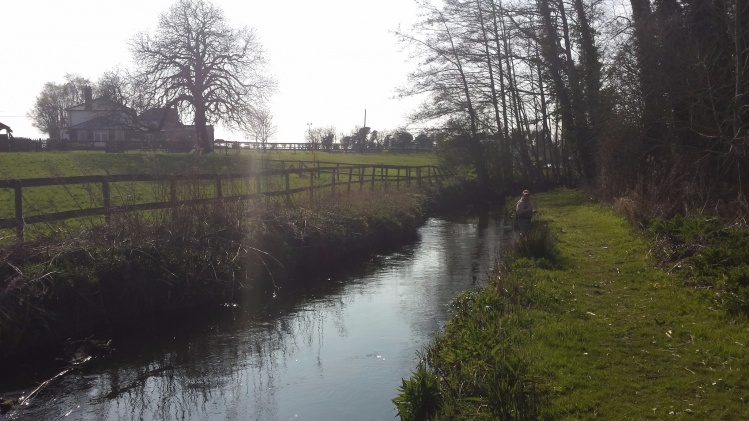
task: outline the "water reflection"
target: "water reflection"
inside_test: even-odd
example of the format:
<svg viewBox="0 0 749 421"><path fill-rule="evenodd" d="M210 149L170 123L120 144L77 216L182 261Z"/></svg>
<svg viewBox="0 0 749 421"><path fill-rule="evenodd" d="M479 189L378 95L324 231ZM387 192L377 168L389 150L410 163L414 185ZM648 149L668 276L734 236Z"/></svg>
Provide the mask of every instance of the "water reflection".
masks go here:
<svg viewBox="0 0 749 421"><path fill-rule="evenodd" d="M149 420L164 419L208 420L300 420L343 419L376 420L393 419L396 413L390 401L395 395L401 378L408 376L415 365L416 351L423 347L447 318L447 303L462 291L482 282L494 263L500 245L506 235L499 221L490 215L456 220L432 219L421 229L418 242L387 255L376 256L356 272L334 276L331 280L291 296L281 293L278 298L262 304L245 302L236 308L225 308L220 315L185 317L175 325L155 326L150 330L118 339L118 350L113 358L88 367L79 375L69 375L44 390L31 404L12 415L13 419Z"/></svg>

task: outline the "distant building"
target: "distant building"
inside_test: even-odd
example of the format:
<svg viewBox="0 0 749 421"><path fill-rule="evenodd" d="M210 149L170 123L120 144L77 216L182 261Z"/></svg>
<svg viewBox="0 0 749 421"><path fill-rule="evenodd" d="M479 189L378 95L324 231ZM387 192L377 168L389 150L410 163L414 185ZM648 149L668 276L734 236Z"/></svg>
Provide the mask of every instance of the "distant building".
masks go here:
<svg viewBox="0 0 749 421"><path fill-rule="evenodd" d="M0 122L0 132L5 131L5 133L0 133L0 152L5 152L10 150L10 140L13 139L12 130L10 127Z"/></svg>
<svg viewBox="0 0 749 421"><path fill-rule="evenodd" d="M90 87L84 87L84 103L66 109L68 120L67 135L63 138L71 141L90 142L97 148L106 148L108 142L129 141L159 141L195 143L197 139L197 133L194 125L183 125L180 121L178 111L173 108L155 108L147 110L139 115L131 108L122 105L103 97L92 98L92 91ZM214 133L213 126L208 126L209 140L212 144Z"/></svg>

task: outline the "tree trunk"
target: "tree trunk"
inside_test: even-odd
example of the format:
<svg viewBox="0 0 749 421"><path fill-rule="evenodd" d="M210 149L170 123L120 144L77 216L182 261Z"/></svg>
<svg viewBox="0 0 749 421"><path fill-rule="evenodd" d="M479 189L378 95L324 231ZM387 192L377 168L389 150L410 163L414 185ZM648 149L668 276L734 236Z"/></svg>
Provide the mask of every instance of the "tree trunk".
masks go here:
<svg viewBox="0 0 749 421"><path fill-rule="evenodd" d="M735 63L735 87L732 118L733 132L734 156L738 166L739 186L742 201L745 206L749 207L749 2L738 0L734 25ZM745 214L749 209L744 209Z"/></svg>
<svg viewBox="0 0 749 421"><path fill-rule="evenodd" d="M498 10L493 0L491 1L494 33L497 53L497 57L501 100L502 104L503 132L504 141L502 145L502 156L503 178L506 180L512 180L514 176L512 153L510 142L508 116L506 98L506 84L504 79L504 75L501 52L500 33L500 28L502 39L506 41L508 37L506 33L503 16L499 13L503 12L501 1ZM499 16L501 27L496 20ZM507 55L507 50L505 47L505 55Z"/></svg>
<svg viewBox="0 0 749 421"><path fill-rule="evenodd" d="M549 0L538 0L538 8L541 15L544 31L544 35L541 39L541 53L548 65L549 75L551 78L558 103L559 116L561 120L562 128L561 137L565 149L564 158L568 156L567 150L570 149L576 153L576 140L574 109L569 88L565 83L563 78L564 66L559 53L558 45L557 32L552 20L549 4ZM571 178L569 171L569 164L566 159L563 159L563 164L567 169L567 178Z"/></svg>
<svg viewBox="0 0 749 421"><path fill-rule="evenodd" d="M196 143L195 148L198 153L206 154L212 152L212 147L208 131L205 106L201 103L197 103L195 106L195 118L194 120L196 132Z"/></svg>

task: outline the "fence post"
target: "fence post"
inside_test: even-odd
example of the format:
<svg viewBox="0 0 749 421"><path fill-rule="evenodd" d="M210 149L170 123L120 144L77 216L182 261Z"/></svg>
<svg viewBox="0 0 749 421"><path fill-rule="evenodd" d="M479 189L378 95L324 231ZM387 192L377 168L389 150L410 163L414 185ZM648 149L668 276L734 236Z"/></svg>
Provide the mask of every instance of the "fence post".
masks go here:
<svg viewBox="0 0 749 421"><path fill-rule="evenodd" d="M222 184L222 179L220 175L216 175L215 183L216 197L218 199L222 199L223 197Z"/></svg>
<svg viewBox="0 0 749 421"><path fill-rule="evenodd" d="M375 165L372 166L371 184L371 188L374 192L375 187L375 183L376 167Z"/></svg>
<svg viewBox="0 0 749 421"><path fill-rule="evenodd" d="M170 200L173 204L177 202L177 197L176 180L173 176L169 178L170 188Z"/></svg>
<svg viewBox="0 0 749 421"><path fill-rule="evenodd" d="M338 175L338 166L332 170L333 172L331 180L331 193L335 194L336 186L336 179Z"/></svg>
<svg viewBox="0 0 749 421"><path fill-rule="evenodd" d="M310 168L309 171L310 185L309 190L310 188L310 204L314 204L314 184L315 172L314 168Z"/></svg>
<svg viewBox="0 0 749 421"><path fill-rule="evenodd" d="M106 176L102 176L102 195L103 205L105 212L105 222L108 226L111 222L110 211L111 204L110 197L110 190L108 180Z"/></svg>
<svg viewBox="0 0 749 421"><path fill-rule="evenodd" d="M351 190L351 185L353 173L353 167L350 167L349 170L348 175L347 194L347 195L350 194Z"/></svg>
<svg viewBox="0 0 749 421"><path fill-rule="evenodd" d="M286 195L287 201L290 201L290 171L286 171L286 169L284 173L285 177L285 183Z"/></svg>
<svg viewBox="0 0 749 421"><path fill-rule="evenodd" d="M22 180L14 180L15 206L15 215L17 227L17 237L20 241L24 239L24 226L22 200Z"/></svg>
<svg viewBox="0 0 749 421"><path fill-rule="evenodd" d="M397 171L396 182L396 186L398 190L400 187L400 173L401 169L402 168L398 167Z"/></svg>
<svg viewBox="0 0 749 421"><path fill-rule="evenodd" d="M420 189L422 186L422 175L421 173L422 167L418 167L416 168L417 174L417 184Z"/></svg>

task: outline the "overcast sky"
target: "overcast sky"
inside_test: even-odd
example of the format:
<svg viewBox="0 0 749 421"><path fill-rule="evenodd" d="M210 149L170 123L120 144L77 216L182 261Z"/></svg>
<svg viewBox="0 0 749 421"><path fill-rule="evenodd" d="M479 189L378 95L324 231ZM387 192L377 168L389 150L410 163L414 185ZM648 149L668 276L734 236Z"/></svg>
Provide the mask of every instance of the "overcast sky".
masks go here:
<svg viewBox="0 0 749 421"><path fill-rule="evenodd" d="M395 89L406 82L406 74L417 64L410 62L391 32L400 26L407 30L416 18L416 6L412 0L356 0L274 1L214 0L224 11L231 27L250 26L256 29L270 61L269 71L277 79L278 89L270 105L278 130L275 142L303 142L309 122L314 127L335 126L337 133L348 133L357 125L362 125L367 109L367 125L376 130L392 130L406 123L406 115L418 105L415 99L395 99ZM63 82L66 73L74 73L95 81L108 69L132 67L128 42L137 32L156 29L158 16L173 4L173 0L4 0L0 27L0 121L10 126L18 137L43 137L26 116L43 86L48 81ZM217 126L216 137L231 140L244 140L244 133L231 133Z"/></svg>

